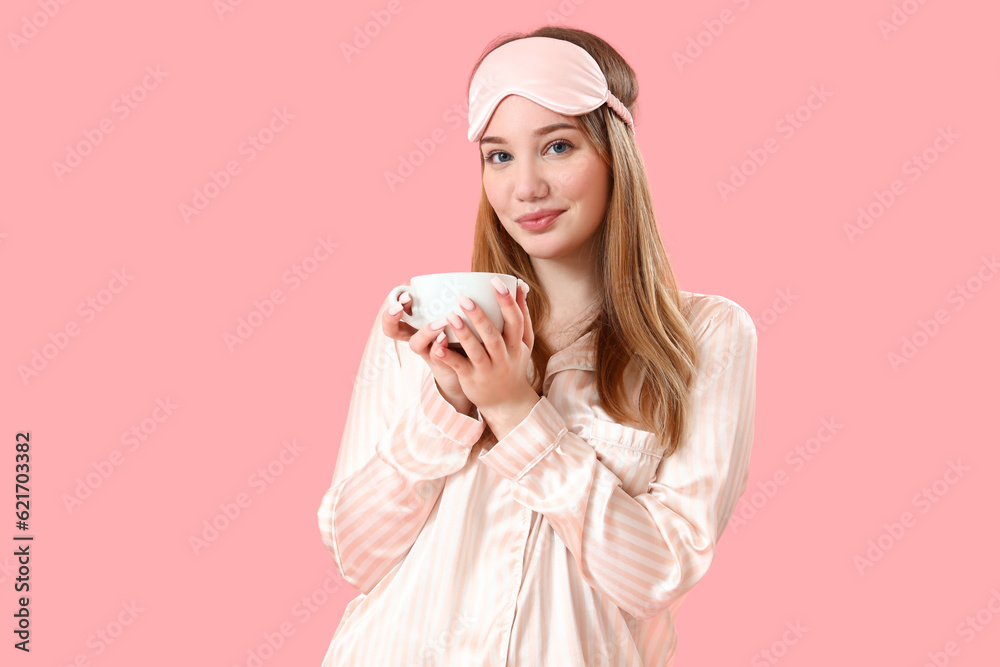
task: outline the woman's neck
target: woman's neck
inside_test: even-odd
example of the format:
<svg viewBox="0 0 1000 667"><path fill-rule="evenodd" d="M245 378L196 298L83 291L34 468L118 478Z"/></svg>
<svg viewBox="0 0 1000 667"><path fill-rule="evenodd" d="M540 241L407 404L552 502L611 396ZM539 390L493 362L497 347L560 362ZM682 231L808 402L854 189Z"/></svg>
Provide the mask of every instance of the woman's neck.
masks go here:
<svg viewBox="0 0 1000 667"><path fill-rule="evenodd" d="M574 258L544 259L532 258L532 264L535 275L548 297L550 306L549 321L558 324L569 325L586 315L596 307L600 300L599 279L594 270L595 264L586 248L581 248L581 252Z"/></svg>

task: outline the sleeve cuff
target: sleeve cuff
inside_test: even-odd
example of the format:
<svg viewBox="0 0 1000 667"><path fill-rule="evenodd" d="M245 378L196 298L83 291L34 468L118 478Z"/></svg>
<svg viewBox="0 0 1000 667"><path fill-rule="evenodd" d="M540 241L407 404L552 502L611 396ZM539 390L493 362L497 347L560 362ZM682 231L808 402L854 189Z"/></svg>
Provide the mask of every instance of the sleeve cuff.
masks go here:
<svg viewBox="0 0 1000 667"><path fill-rule="evenodd" d="M568 430L565 420L544 395L535 404L526 418L490 449L481 453L477 458L495 472L505 478L516 481L536 463L556 446Z"/></svg>
<svg viewBox="0 0 1000 667"><path fill-rule="evenodd" d="M433 373L428 373L420 392L419 402L421 411L424 417L431 422L448 438L469 447L475 444L478 440L485 428L485 424L477 410L473 407L476 418L460 413L443 397L438 389Z"/></svg>

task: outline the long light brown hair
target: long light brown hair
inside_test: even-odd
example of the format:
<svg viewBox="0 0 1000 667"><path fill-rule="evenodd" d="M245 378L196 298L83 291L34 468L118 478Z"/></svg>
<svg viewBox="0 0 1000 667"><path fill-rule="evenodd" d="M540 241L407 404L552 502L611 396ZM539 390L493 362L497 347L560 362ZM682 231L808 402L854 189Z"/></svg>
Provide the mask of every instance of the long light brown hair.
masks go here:
<svg viewBox="0 0 1000 667"><path fill-rule="evenodd" d="M665 457L670 456L682 440L689 420L689 396L697 366L697 349L660 236L643 160L629 129L605 104L578 118L587 137L610 169L611 191L606 216L597 233L595 269L601 289L597 313L582 334L595 330L597 386L601 406L614 420L657 433ZM503 228L483 189L476 221L471 270L519 276L533 287L526 297L535 332L545 327L550 311L550 297L536 277L529 256ZM576 29L548 25L529 33L505 33L489 44L477 62L469 79L469 86L481 62L493 49L513 40L536 35L567 40L589 51L604 73L610 89L635 117L638 86L635 72L615 49L598 36ZM553 352L541 338L535 338L531 356L535 371L535 389L541 396L545 368ZM631 404L625 379L631 363L642 379L639 406ZM477 446L495 443L496 438L487 426Z"/></svg>

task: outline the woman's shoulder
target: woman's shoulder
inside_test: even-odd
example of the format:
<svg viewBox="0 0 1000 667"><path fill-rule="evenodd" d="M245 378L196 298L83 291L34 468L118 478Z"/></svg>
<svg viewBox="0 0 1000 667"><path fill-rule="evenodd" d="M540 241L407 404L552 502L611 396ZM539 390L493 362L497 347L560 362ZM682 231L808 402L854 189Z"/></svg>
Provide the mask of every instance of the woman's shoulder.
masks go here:
<svg viewBox="0 0 1000 667"><path fill-rule="evenodd" d="M708 294L679 290L682 311L697 336L704 332L710 323L715 320L728 320L732 326L741 326L749 332L756 329L752 318L746 310L734 300L720 295Z"/></svg>

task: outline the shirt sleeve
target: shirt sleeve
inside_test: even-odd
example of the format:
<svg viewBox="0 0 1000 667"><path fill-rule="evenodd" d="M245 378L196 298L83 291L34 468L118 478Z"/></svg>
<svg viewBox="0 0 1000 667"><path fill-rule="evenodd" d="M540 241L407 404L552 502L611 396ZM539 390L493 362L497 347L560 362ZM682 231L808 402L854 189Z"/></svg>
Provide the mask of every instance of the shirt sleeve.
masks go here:
<svg viewBox="0 0 1000 667"><path fill-rule="evenodd" d="M381 328L381 314L390 302L386 296L371 329L354 384L345 427L337 457L332 485L325 493L317 514L322 540L345 580L366 594L408 553L444 487L445 477L461 469L486 426L481 417L461 414L442 397L431 370L421 358L399 348L408 344L386 337Z"/></svg>
<svg viewBox="0 0 1000 667"><path fill-rule="evenodd" d="M755 409L756 330L751 317L732 300L721 301L694 327L700 356L692 395L692 425L687 437L670 457L661 460L646 492L631 497L622 487L622 481L597 459L594 448L582 437L568 430L564 418L543 395L524 420L478 459L512 482L513 497L523 505L543 514L575 559L581 575L592 586L634 617L646 619L656 616L687 591L704 575L713 560L716 544L747 482Z"/></svg>

